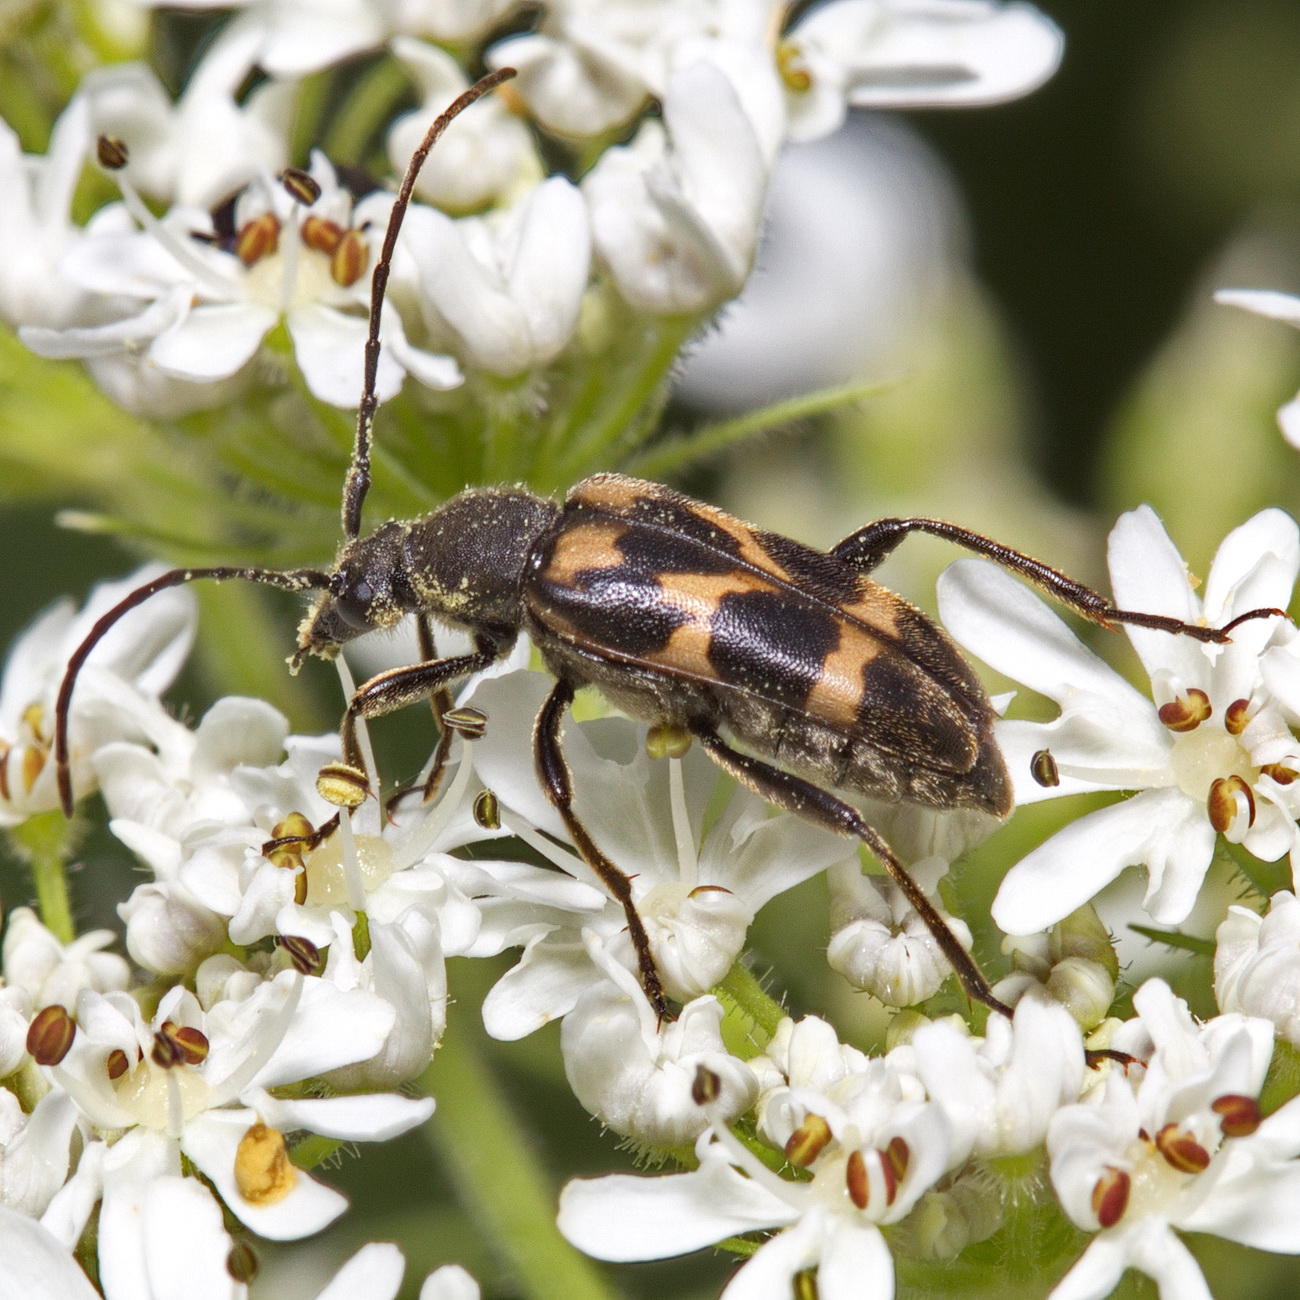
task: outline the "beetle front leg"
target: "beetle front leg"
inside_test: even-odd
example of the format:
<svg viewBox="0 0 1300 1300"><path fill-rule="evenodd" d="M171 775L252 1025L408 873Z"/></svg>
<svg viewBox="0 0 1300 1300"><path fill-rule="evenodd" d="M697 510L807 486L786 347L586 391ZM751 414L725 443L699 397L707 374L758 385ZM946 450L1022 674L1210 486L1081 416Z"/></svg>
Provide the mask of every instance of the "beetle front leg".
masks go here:
<svg viewBox="0 0 1300 1300"><path fill-rule="evenodd" d="M533 733L534 755L538 780L549 801L560 815L581 856L624 910L643 989L661 1022L674 1019L651 949L649 938L632 896L630 877L615 866L596 845L572 809L573 794L571 773L560 744L560 734L564 715L575 697L572 683L559 680L537 716Z"/></svg>
<svg viewBox="0 0 1300 1300"><path fill-rule="evenodd" d="M743 785L784 811L791 812L834 832L859 838L880 861L927 927L970 998L1009 1017L1014 1013L1011 1008L996 998L985 976L956 938L941 915L886 842L854 807L818 786L728 746L713 728L703 723L691 723L690 728L714 762Z"/></svg>
<svg viewBox="0 0 1300 1300"><path fill-rule="evenodd" d="M428 697L451 681L489 667L500 655L498 647L481 641L474 652L425 663L392 669L376 675L358 687L347 707L341 725L341 739L345 763L364 771L365 766L356 737L356 720L376 718Z"/></svg>
<svg viewBox="0 0 1300 1300"><path fill-rule="evenodd" d="M1286 618L1286 612L1275 608L1256 609L1239 616L1224 628L1211 628L1188 623L1169 616L1118 609L1098 593L1040 561L975 532L939 519L915 517L879 519L844 539L831 550L832 555L866 574L879 565L910 533L917 532L939 537L998 563L1089 620L1104 626L1120 623L1185 635L1207 643L1229 643L1231 630L1243 621L1276 616Z"/></svg>

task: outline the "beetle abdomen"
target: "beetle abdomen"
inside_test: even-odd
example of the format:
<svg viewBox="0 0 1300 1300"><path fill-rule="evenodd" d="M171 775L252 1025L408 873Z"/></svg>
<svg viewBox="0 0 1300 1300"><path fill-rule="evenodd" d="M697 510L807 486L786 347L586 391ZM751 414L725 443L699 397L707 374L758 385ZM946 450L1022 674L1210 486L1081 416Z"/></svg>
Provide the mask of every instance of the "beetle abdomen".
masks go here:
<svg viewBox="0 0 1300 1300"><path fill-rule="evenodd" d="M1006 774L991 734L989 703L977 680L946 638L919 611L835 558L750 526L660 486L609 474L586 480L571 493L555 530L539 549L525 592L529 614L546 633L572 647L566 672L605 687L626 709L652 719L692 713L726 725L744 744L824 783L935 805L965 804L1005 813L1009 802ZM640 670L630 692L629 667Z"/></svg>

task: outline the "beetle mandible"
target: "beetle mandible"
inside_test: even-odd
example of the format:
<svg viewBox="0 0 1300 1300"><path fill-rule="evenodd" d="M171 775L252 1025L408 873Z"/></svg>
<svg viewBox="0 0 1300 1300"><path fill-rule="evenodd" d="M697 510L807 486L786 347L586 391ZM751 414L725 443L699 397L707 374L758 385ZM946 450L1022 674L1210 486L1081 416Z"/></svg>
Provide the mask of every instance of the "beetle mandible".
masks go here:
<svg viewBox="0 0 1300 1300"><path fill-rule="evenodd" d="M1005 818L1013 805L1009 776L993 735L993 710L979 680L947 636L921 612L868 574L912 531L933 533L997 561L1096 623L1130 623L1223 643L1236 622L1281 612L1255 610L1220 630L1113 607L1103 597L1034 559L939 519L880 519L825 553L760 529L660 485L610 473L587 478L558 503L518 487L468 489L422 519L388 523L361 537L361 511L369 485L381 311L394 248L419 168L452 117L514 72L506 68L479 81L434 121L403 178L373 274L363 393L342 504L345 541L332 568L284 571L231 567L175 569L139 588L101 619L69 661L56 706L55 756L64 811L72 809L67 731L69 704L78 673L95 644L120 617L160 590L203 578L236 579L320 594L301 626L294 667L309 653L332 658L347 641L417 614L425 659L372 676L350 698L340 727L345 762L365 774L356 724L432 696L446 712L449 684L498 660L526 631L557 681L534 725L537 776L582 856L624 909L642 984L661 1019L672 1013L628 876L606 857L574 813L572 780L560 743L564 716L578 688L591 684L631 716L692 736L722 769L776 806L860 841L879 859L926 924L970 998L1009 1015L982 973L884 839L837 789L941 809L971 808ZM472 651L441 660L432 655L429 618L469 631ZM437 758L445 759L450 732L445 722Z"/></svg>

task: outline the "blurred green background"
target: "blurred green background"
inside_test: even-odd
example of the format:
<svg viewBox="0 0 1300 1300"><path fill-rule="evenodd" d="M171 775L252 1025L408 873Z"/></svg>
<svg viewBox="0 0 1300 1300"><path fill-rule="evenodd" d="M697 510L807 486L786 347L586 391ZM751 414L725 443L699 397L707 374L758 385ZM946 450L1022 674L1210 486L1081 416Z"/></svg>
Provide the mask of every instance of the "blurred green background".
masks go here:
<svg viewBox="0 0 1300 1300"><path fill-rule="evenodd" d="M1300 387L1300 333L1210 303L1212 289L1230 284L1300 290L1300 3L1279 0L1048 0L1041 5L1068 35L1064 66L1052 83L1023 101L990 109L910 115L953 172L967 208L974 282L961 284L934 321L933 357L885 400L776 438L692 481L771 524L810 537L886 511L948 514L1100 582L1104 533L1116 511L1146 499L1156 504L1185 553L1202 570L1223 532L1266 503L1300 507L1300 455L1282 443L1273 412ZM344 1231L350 1241L400 1234L417 1268L459 1257L502 1294L510 1293L457 1218L446 1169L421 1133L343 1166L337 1176L359 1202ZM20 495L20 479L0 466L0 559L4 574L0 642L5 643L59 592L82 595L97 577L119 574L135 561L112 541L62 532L51 523L54 511L91 502ZM609 1168L616 1155L564 1088L554 1034L493 1050L515 1100L546 1134L545 1159L556 1175ZM788 971L794 1005L846 998L823 968L806 965L825 942L824 907L814 885L778 903L755 931L760 957ZM1296 1295L1300 1271L1291 1261L1258 1256L1213 1241L1202 1254L1219 1299ZM111 905L130 887L130 866L103 836L86 845L86 868L72 879L79 915L85 925L115 923ZM648 1266L621 1274L627 1291L648 1296L714 1294L728 1265ZM947 553L921 546L892 579L921 599ZM193 670L178 693L195 713L216 693L214 683ZM11 862L0 873L5 909L24 899L28 887ZM295 618L285 607L272 650L288 653ZM456 969L452 979L469 1005L482 974ZM330 705L301 705L297 726L322 726ZM397 1181L418 1191L411 1204L389 1204L388 1189ZM268 1269L314 1267L289 1251ZM821 494L834 502L814 518L806 507ZM779 495L764 487L764 475L780 477Z"/></svg>

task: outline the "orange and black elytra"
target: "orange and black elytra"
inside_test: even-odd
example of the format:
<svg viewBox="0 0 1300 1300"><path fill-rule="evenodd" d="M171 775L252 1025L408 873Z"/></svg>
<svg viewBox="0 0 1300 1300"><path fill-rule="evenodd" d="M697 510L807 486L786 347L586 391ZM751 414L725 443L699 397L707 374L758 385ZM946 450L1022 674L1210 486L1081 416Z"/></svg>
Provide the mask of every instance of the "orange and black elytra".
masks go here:
<svg viewBox="0 0 1300 1300"><path fill-rule="evenodd" d="M522 631L528 633L557 682L533 729L538 778L580 852L624 909L644 988L661 1019L673 1015L627 875L605 856L573 811L571 774L559 743L563 719L578 687L592 685L632 716L688 734L732 777L784 810L861 841L878 857L923 919L971 998L1011 1014L889 846L837 789L940 809L970 808L1005 817L1013 803L1009 778L993 734L993 711L976 675L944 633L927 616L867 576L904 537L915 530L935 534L997 561L1095 622L1136 624L1223 643L1232 627L1213 629L1113 607L1103 597L1030 557L939 519L885 519L869 525L826 553L763 531L661 485L611 473L587 478L559 502L517 487L469 489L420 520L388 523L360 537L361 507L368 489L381 307L394 245L418 170L442 130L461 109L514 73L506 68L478 82L434 123L404 176L374 272L364 388L353 456L343 491L344 545L332 569L279 571L233 567L176 569L134 591L98 622L70 660L57 703L55 754L64 810L73 808L66 723L76 677L94 645L120 617L162 589L199 579L242 580L321 594L301 626L295 664L310 653L332 658L346 641L417 615L424 661L378 674L355 690L340 724L345 762L366 780L355 724L432 696L439 717L450 708L448 685L506 655ZM475 649L453 658L435 657L430 619L467 630ZM452 731L444 726L426 796L436 790Z"/></svg>

